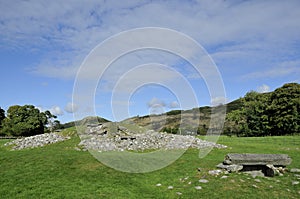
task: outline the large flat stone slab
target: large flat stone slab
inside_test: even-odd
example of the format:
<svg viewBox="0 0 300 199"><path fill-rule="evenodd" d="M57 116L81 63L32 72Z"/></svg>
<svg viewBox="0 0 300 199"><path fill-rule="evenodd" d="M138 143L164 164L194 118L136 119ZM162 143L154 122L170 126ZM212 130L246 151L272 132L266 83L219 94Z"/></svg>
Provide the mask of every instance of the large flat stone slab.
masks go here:
<svg viewBox="0 0 300 199"><path fill-rule="evenodd" d="M290 164L291 164L292 159L286 154L253 154L245 153L241 154L235 153L230 153L225 156L224 164L231 165L229 164L249 165L267 165L282 166L286 166Z"/></svg>

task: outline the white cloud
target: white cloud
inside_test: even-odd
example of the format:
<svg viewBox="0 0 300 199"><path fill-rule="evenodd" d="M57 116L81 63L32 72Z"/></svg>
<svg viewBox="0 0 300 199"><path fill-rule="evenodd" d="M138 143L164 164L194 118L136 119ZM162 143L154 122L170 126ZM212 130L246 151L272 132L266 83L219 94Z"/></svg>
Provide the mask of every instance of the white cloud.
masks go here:
<svg viewBox="0 0 300 199"><path fill-rule="evenodd" d="M268 85L264 84L262 85L257 88L257 92L262 93L270 92L270 87Z"/></svg>
<svg viewBox="0 0 300 199"><path fill-rule="evenodd" d="M76 104L69 102L68 102L64 109L65 111L69 113L73 113L77 111L78 110L78 106Z"/></svg>
<svg viewBox="0 0 300 199"><path fill-rule="evenodd" d="M248 79L267 78L274 78L286 76L291 75L300 75L300 61L287 61L278 64L274 67L264 71L260 71L247 74L243 76L242 75L242 79Z"/></svg>
<svg viewBox="0 0 300 199"><path fill-rule="evenodd" d="M147 104L148 107L150 108L161 107L165 107L166 105L166 103L164 101L157 98L152 98Z"/></svg>
<svg viewBox="0 0 300 199"><path fill-rule="evenodd" d="M140 65L131 69L126 67L117 67L121 65L111 67L107 70L105 75L101 77L100 88L99 86L100 91L111 91L115 93L131 93L140 87L144 85L151 84L157 84L163 86L169 87L171 84L175 84L182 81L182 75L170 67L158 64L148 64L144 65Z"/></svg>
<svg viewBox="0 0 300 199"><path fill-rule="evenodd" d="M37 109L41 112L47 111L41 106L36 106Z"/></svg>
<svg viewBox="0 0 300 199"><path fill-rule="evenodd" d="M53 106L50 110L51 114L58 116L60 116L64 114L63 110L58 106Z"/></svg>
<svg viewBox="0 0 300 199"><path fill-rule="evenodd" d="M34 71L40 75L61 78L73 78L76 70L87 53L100 42L112 35L128 29L147 26L157 26L171 28L186 33L207 47L212 52L222 56L238 58L239 52L245 56L251 57L255 55L265 57L267 52L272 52L266 56L271 59L279 57L284 52L294 50L293 44L299 40L300 28L299 20L300 14L298 10L300 1L197 1L185 2L179 1L125 1L90 1L86 2L76 1L53 1L49 2L37 1L0 1L0 34L1 48L45 48L56 54L41 60ZM57 57L58 61L53 61L55 56L66 51L70 53ZM68 65L63 61L67 59Z"/></svg>
<svg viewBox="0 0 300 199"><path fill-rule="evenodd" d="M220 105L225 104L228 102L228 99L224 97L215 97L211 99L211 104L212 106L216 106Z"/></svg>
<svg viewBox="0 0 300 199"><path fill-rule="evenodd" d="M169 104L169 108L178 108L179 107L179 103L177 101L173 101Z"/></svg>

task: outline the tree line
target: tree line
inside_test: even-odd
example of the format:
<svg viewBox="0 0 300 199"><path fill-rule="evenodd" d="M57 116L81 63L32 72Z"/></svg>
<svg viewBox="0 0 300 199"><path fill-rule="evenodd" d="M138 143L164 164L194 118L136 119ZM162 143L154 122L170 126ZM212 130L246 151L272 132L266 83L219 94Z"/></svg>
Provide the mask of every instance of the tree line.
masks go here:
<svg viewBox="0 0 300 199"><path fill-rule="evenodd" d="M266 93L260 93L253 91L248 92L243 98L239 99L240 107L227 113L224 133L228 135L247 136L271 136L299 134L300 128L300 117L299 113L300 107L300 84L296 83L288 83L272 92Z"/></svg>
<svg viewBox="0 0 300 199"><path fill-rule="evenodd" d="M224 128L224 134L228 135L245 136L256 136L291 135L300 133L300 116L299 112L300 108L300 84L296 83L288 83L272 92L266 93L260 93L253 91L248 92L244 97L228 104L227 109L226 120ZM6 115L4 110L0 108L0 136L28 136L45 133L60 128L65 128L76 125L73 122L67 123L63 125L57 120L55 115L53 115L48 111L42 112L32 105L25 105L23 106L15 105L8 108ZM171 133L178 133L179 125L163 127L163 131ZM199 134L205 134L207 129L206 125L200 126L196 131ZM203 107L199 110L208 114L210 110L210 107ZM174 111L168 114L171 115L181 113L181 111Z"/></svg>
<svg viewBox="0 0 300 199"><path fill-rule="evenodd" d="M30 136L40 134L51 131L60 126L60 122L57 120L55 120L57 117L48 111L41 112L39 109L32 105L27 105L21 106L19 105L9 106L6 115L4 110L0 107L0 136Z"/></svg>

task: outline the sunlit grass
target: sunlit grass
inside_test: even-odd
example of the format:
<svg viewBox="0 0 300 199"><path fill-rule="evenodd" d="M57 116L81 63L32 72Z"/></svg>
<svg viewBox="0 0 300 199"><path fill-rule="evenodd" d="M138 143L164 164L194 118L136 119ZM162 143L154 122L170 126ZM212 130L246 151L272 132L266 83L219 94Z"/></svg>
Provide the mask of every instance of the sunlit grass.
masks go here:
<svg viewBox="0 0 300 199"><path fill-rule="evenodd" d="M12 151L2 145L9 140L0 140L0 198L128 198L233 198L299 198L300 185L292 185L292 181L298 180L292 173L286 173L283 177L278 176L273 178L259 178L261 182L257 182L251 177L244 174L230 174L228 178L222 179L208 175L209 170L215 169L215 165L221 162L227 153L284 153L289 155L293 160L289 168L300 168L300 136L268 137L255 138L219 137L219 143L227 145L228 149L215 149L202 159L198 157L199 151L191 148L179 159L174 163L163 169L149 173L137 174L119 172L100 163L88 152L74 150L80 140L74 133L75 129L69 129L60 133L73 136L71 140L39 148L16 151ZM199 178L205 178L209 180L208 184L198 183ZM194 186L201 186L202 190L196 190ZM174 186L172 190L167 189L169 185ZM155 185L159 183L163 184L159 188ZM182 193L180 197L176 192ZM200 173L196 168L201 168Z"/></svg>

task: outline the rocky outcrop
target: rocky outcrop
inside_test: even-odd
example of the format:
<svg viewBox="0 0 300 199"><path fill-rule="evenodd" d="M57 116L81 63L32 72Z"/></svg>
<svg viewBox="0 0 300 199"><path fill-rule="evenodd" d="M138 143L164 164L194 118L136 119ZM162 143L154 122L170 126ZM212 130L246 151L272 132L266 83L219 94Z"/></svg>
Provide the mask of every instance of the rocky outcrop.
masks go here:
<svg viewBox="0 0 300 199"><path fill-rule="evenodd" d="M70 139L70 137L66 137L59 135L55 133L44 133L46 134L42 134L28 137L17 139L13 141L6 143L5 146L13 146L12 149L13 150L19 150L23 149L30 148L42 147L46 145L55 143L60 142L65 140Z"/></svg>

